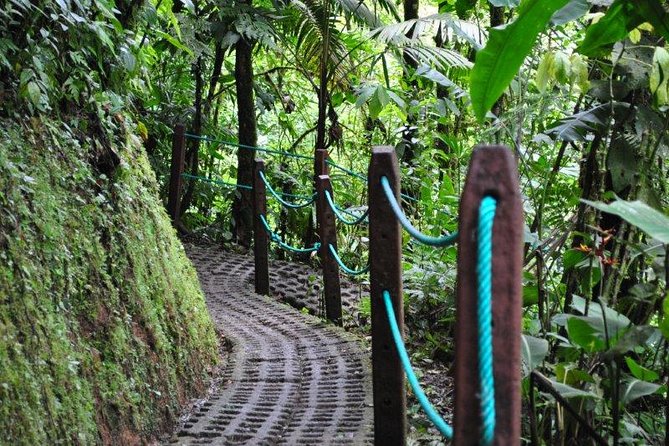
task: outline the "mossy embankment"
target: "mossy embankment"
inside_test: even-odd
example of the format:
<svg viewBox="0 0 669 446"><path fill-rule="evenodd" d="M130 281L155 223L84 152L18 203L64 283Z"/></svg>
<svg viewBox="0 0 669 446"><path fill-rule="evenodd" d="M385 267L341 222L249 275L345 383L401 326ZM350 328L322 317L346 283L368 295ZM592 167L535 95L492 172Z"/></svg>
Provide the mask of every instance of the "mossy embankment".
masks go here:
<svg viewBox="0 0 669 446"><path fill-rule="evenodd" d="M0 444L134 444L148 441L174 421L183 402L204 389L217 357L217 342L194 269L190 265L156 194L157 185L139 140L107 117L110 130L89 129L80 121L69 124L33 118L20 125L13 121L0 121Z"/></svg>

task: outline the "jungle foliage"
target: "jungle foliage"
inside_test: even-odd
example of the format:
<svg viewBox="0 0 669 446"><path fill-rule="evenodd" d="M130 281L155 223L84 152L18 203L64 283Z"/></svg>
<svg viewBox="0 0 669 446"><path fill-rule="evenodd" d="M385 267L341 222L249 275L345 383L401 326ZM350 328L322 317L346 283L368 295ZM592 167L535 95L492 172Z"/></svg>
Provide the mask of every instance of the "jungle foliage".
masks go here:
<svg viewBox="0 0 669 446"><path fill-rule="evenodd" d="M403 161L403 190L412 198L403 205L419 228L434 235L457 228L457 204L470 151L476 143L508 144L518 160L526 220L524 291L524 376L538 369L591 425L613 444L659 444L666 440L669 319L667 240L669 89L669 12L660 0L472 0L404 1L404 21L400 5L389 1L309 0L215 2L208 0L93 1L85 0L10 0L0 14L0 114L17 119L47 115L72 118L75 126L86 130L101 117L120 113L143 141L160 184L165 185L169 167L171 126L184 121L191 132L235 142L240 138L236 98L251 84L258 145L310 156L316 147L327 148L335 161L356 172L365 172L372 144L393 144ZM452 358L453 306L455 247L435 252L405 238L406 315L416 360L450 362ZM184 194L183 228L226 242L239 238L231 203L240 192L191 181ZM544 394L526 411L536 416L533 430L525 417L524 438L542 444L586 444L591 440L571 416ZM241 178L234 146L190 140L187 158L187 172L232 183ZM269 181L285 193L311 194L313 166L309 161L274 155L266 159ZM273 204L269 211L271 223L289 243L311 244L314 217L308 212L287 212ZM333 169L335 201L353 212L365 206L367 184ZM356 268L367 264L365 227L340 229L339 250L344 261ZM251 48L252 84L235 82L235 57L241 41ZM368 307L362 305L358 319L364 319ZM418 434L431 440L430 430Z"/></svg>

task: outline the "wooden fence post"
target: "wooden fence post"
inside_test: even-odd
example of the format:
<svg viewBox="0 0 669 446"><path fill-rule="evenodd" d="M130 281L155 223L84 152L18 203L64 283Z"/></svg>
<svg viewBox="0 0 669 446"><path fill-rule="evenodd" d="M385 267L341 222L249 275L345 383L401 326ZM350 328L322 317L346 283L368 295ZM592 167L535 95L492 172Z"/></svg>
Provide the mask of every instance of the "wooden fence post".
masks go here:
<svg viewBox="0 0 669 446"><path fill-rule="evenodd" d="M315 152L315 157L314 161L315 171L316 175L315 176L317 182L319 175L329 175L329 170L327 162L328 157L328 153L327 149L317 149Z"/></svg>
<svg viewBox="0 0 669 446"><path fill-rule="evenodd" d="M177 124L174 129L172 148L171 169L168 198L167 210L174 226L177 226L179 222L181 193L183 180L182 175L184 170L185 152L185 128L184 124Z"/></svg>
<svg viewBox="0 0 669 446"><path fill-rule="evenodd" d="M323 273L325 304L325 310L327 319L338 325L342 326L342 312L339 270L338 264L330 252L329 245L337 250L337 237L334 213L329 204L325 196L325 191L328 191L332 197L332 186L328 175L321 175L317 177L316 185L317 189L317 213L318 229L321 246L319 252L321 260Z"/></svg>
<svg viewBox="0 0 669 446"><path fill-rule="evenodd" d="M393 147L374 147L368 173L369 221L370 247L371 314L372 322L372 359L375 445L383 446L404 445L406 434L406 402L404 373L388 322L383 297L384 290L390 293L400 332L403 334L403 326L402 267L401 263L402 251L400 225L388 202L380 183L382 176L386 176L398 202L400 197L400 181L398 161Z"/></svg>
<svg viewBox="0 0 669 446"><path fill-rule="evenodd" d="M479 444L481 434L480 400L476 396L480 394L478 372L477 287L477 228L480 202L486 196L496 197L497 205L493 228L492 283L493 363L495 390L496 425L493 445L520 444L521 380L520 345L521 333L521 284L523 219L516 165L512 152L504 146L480 146L474 150L460 203L457 284L457 313L455 343L455 398L454 443L464 445Z"/></svg>
<svg viewBox="0 0 669 446"><path fill-rule="evenodd" d="M264 164L263 159L254 159L253 172L253 229L254 233L255 291L257 294L266 295L270 294L269 280L268 249L269 236L260 218L261 215L267 219L266 211L266 190L264 182L260 176L260 172L264 170Z"/></svg>

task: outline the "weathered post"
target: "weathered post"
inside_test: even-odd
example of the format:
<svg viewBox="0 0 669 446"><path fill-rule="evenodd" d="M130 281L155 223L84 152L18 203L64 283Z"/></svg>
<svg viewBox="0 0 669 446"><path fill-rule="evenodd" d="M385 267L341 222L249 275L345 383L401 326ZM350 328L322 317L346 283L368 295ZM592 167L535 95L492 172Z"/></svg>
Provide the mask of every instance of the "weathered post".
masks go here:
<svg viewBox="0 0 669 446"><path fill-rule="evenodd" d="M180 207L180 198L182 187L182 176L184 168L185 154L185 126L182 124L177 124L174 129L172 149L171 168L167 209L173 224L176 227L179 221Z"/></svg>
<svg viewBox="0 0 669 446"><path fill-rule="evenodd" d="M254 233L255 291L257 294L270 295L269 278L268 253L268 247L269 237L263 224L260 217L261 215L267 218L266 213L266 194L265 185L259 173L264 170L264 162L260 159L255 159L253 167L253 229Z"/></svg>
<svg viewBox="0 0 669 446"><path fill-rule="evenodd" d="M481 423L479 394L480 388L478 373L477 284L477 229L480 203L485 196L492 196L498 201L493 225L492 244L492 304L493 366L495 386L496 425L494 435L494 445L520 444L521 379L520 347L522 302L521 297L522 245L523 219L516 165L512 152L504 146L480 146L475 149L470 162L468 175L460 203L457 284L457 313L455 343L455 398L454 443L464 445L479 444L481 436Z"/></svg>
<svg viewBox="0 0 669 446"><path fill-rule="evenodd" d="M371 307L372 329L372 359L375 445L384 446L404 445L406 434L406 399L404 383L404 375L398 353L395 346L387 317L383 296L383 291L388 291L391 297L400 332L403 336L403 307L401 265L401 230L400 225L389 204L381 185L381 177L386 176L398 202L400 197L399 167L394 147L374 147L368 173L370 255Z"/></svg>
<svg viewBox="0 0 669 446"><path fill-rule="evenodd" d="M321 260L323 272L325 306L326 318L338 325L342 326L342 313L339 268L337 263L330 251L329 245L337 250L337 238L334 213L326 199L325 192L328 191L332 197L332 186L328 175L321 175L317 177L316 185L317 189L317 213L318 229L321 245L319 252Z"/></svg>
<svg viewBox="0 0 669 446"><path fill-rule="evenodd" d="M328 151L325 149L317 149L315 152L315 156L314 163L316 175L315 174L316 181L320 175L329 175L329 170L327 162L328 156Z"/></svg>

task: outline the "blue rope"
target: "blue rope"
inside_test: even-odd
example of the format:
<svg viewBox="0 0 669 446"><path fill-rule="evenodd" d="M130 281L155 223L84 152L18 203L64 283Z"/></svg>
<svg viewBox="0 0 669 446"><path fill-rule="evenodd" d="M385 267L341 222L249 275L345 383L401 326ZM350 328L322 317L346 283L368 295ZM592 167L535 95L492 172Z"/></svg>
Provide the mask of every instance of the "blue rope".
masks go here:
<svg viewBox="0 0 669 446"><path fill-rule="evenodd" d="M428 418L435 426L443 436L449 439L453 437L453 430L436 411L431 404L421 387L413 370L405 347L399 329L393 308L391 298L388 290L383 290L383 298L392 334L401 362L410 385L419 403L425 412Z"/></svg>
<svg viewBox="0 0 669 446"><path fill-rule="evenodd" d="M343 167L337 164L333 161L328 158L327 160L326 158L326 164L342 171L346 173L363 181L367 182L367 177L361 174L355 172L349 169Z"/></svg>
<svg viewBox="0 0 669 446"><path fill-rule="evenodd" d="M268 153L282 155L299 159L313 160L313 157L304 155L296 154L278 150L268 148L258 147L236 143L235 142L219 140L205 136L186 133L183 135L188 138L226 145L245 149Z"/></svg>
<svg viewBox="0 0 669 446"><path fill-rule="evenodd" d="M299 253L307 253L316 251L320 249L320 243L316 242L313 247L309 248L296 248L283 242L277 234L271 230L264 215L259 215L260 219L263 225L271 240L276 243L282 248L288 251Z"/></svg>
<svg viewBox="0 0 669 446"><path fill-rule="evenodd" d="M286 201L282 199L272 187L265 176L263 171L259 171L260 178L261 178L267 188L274 197L284 206L293 209L297 209L306 207L310 205L314 202L315 198L315 194L311 196L309 200L304 203L300 204L291 203Z"/></svg>
<svg viewBox="0 0 669 446"><path fill-rule="evenodd" d="M352 276L360 275L368 272L370 267L369 265L359 270L353 270L346 266L341 259L338 254L336 250L332 244L328 244L329 250L335 260L343 271Z"/></svg>
<svg viewBox="0 0 669 446"><path fill-rule="evenodd" d="M182 173L182 177L189 179L193 179L201 181L229 187L233 188L237 188L250 190L254 189L250 186L246 185L227 182L220 180L210 179L205 177L193 175L185 173Z"/></svg>
<svg viewBox="0 0 669 446"><path fill-rule="evenodd" d="M479 210L477 257L477 269L478 285L477 289L478 299L477 319L478 323L478 339L479 343L478 354L482 425L481 434L481 443L488 446L493 442L496 421L495 400L495 392L493 370L492 306L492 231L497 202L493 197L487 196L482 199Z"/></svg>
<svg viewBox="0 0 669 446"><path fill-rule="evenodd" d="M367 217L369 213L369 208L361 215L353 220L349 220L345 217L343 215L340 211L335 204L329 191L325 189L325 196L327 201L336 217L346 225L356 225L364 221ZM346 212L350 214L350 212Z"/></svg>
<svg viewBox="0 0 669 446"><path fill-rule="evenodd" d="M453 245L457 241L458 233L454 232L448 235L441 237L434 237L426 235L417 230L409 221L402 211L401 207L395 198L387 177L383 176L381 178L381 183L387 199L391 207L399 221L409 234L422 243L432 246L437 246L441 247Z"/></svg>

